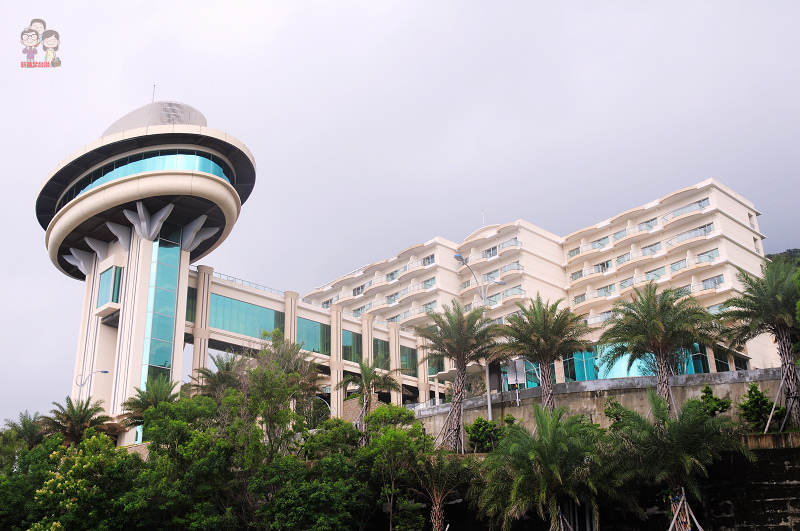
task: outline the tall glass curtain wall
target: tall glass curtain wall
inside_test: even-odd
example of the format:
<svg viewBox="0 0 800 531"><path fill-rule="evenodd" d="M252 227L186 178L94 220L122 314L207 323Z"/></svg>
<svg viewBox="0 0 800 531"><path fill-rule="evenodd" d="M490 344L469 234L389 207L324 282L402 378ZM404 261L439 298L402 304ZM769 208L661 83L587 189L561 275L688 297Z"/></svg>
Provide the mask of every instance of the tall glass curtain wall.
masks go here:
<svg viewBox="0 0 800 531"><path fill-rule="evenodd" d="M302 345L303 349L309 351L326 355L331 355L331 329L330 325L325 324L298 317L297 322L297 343Z"/></svg>
<svg viewBox="0 0 800 531"><path fill-rule="evenodd" d="M153 242L147 309L147 319L141 381L141 388L146 389L147 380L162 375L170 382L175 328L175 321L179 272L181 226L169 222L165 222L157 240Z"/></svg>
<svg viewBox="0 0 800 531"><path fill-rule="evenodd" d="M649 376L654 375L654 364L640 361L635 362L632 367L628 369L628 356L624 357L612 364L604 363L603 358L609 348L603 345L595 345L588 351L574 353L572 357L563 360L565 378L566 382L618 378L633 376ZM709 361L705 347L694 344L691 350L683 353L683 358L679 366L674 369L680 374L702 374L710 372ZM720 367L718 362L717 366L718 372Z"/></svg>
<svg viewBox="0 0 800 531"><path fill-rule="evenodd" d="M197 293L197 289L192 287L187 287L187 302L186 306L185 319L187 323L194 323L196 320L196 311Z"/></svg>
<svg viewBox="0 0 800 531"><path fill-rule="evenodd" d="M428 372L429 376L431 375L435 375L440 372L444 372L444 359L440 357L438 358L430 357L428 360ZM429 380L433 380L433 378L429 378Z"/></svg>
<svg viewBox="0 0 800 531"><path fill-rule="evenodd" d="M118 303L122 277L123 268L114 266L102 272L99 279L97 305L97 309L110 302Z"/></svg>
<svg viewBox="0 0 800 531"><path fill-rule="evenodd" d="M400 346L401 362L401 367L403 374L417 377L418 373L417 356L417 350L406 346Z"/></svg>
<svg viewBox="0 0 800 531"><path fill-rule="evenodd" d="M212 293L210 299L209 327L218 329L256 338L261 338L263 332L271 332L277 329L284 333L285 312L277 311L227 297Z"/></svg>
<svg viewBox="0 0 800 531"><path fill-rule="evenodd" d="M358 363L362 361L362 355L363 351L362 342L362 334L346 330L342 330L342 355L344 360Z"/></svg>
<svg viewBox="0 0 800 531"><path fill-rule="evenodd" d="M231 169L220 157L200 151L177 149L141 153L124 157L103 166L85 175L71 185L57 203L56 212L71 200L85 192L108 182L128 176L151 171L168 170L175 170L198 171L211 174L229 182L234 182L234 175Z"/></svg>
<svg viewBox="0 0 800 531"><path fill-rule="evenodd" d="M373 338L373 367L389 370L390 366L389 357L390 359L389 342L377 338Z"/></svg>

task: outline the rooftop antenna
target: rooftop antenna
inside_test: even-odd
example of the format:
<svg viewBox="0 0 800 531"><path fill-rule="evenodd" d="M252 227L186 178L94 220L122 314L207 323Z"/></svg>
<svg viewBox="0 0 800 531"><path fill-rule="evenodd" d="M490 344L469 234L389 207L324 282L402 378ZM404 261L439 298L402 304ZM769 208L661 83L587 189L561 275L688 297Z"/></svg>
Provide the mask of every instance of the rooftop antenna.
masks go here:
<svg viewBox="0 0 800 531"><path fill-rule="evenodd" d="M154 101L154 99L155 89L156 85L154 83L153 87L152 98L151 103L155 102Z"/></svg>

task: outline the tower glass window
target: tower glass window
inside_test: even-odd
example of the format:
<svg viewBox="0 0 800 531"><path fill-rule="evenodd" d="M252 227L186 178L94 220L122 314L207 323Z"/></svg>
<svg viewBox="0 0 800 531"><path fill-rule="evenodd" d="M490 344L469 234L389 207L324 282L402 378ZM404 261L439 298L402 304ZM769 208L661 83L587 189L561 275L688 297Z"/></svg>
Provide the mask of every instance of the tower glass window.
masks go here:
<svg viewBox="0 0 800 531"><path fill-rule="evenodd" d="M100 273L98 290L97 307L98 308L110 302L118 303L122 279L122 272L123 268L114 266Z"/></svg>
<svg viewBox="0 0 800 531"><path fill-rule="evenodd" d="M359 333L343 330L342 333L342 355L344 360L358 363L362 361L362 355L363 351L362 346L362 335Z"/></svg>
<svg viewBox="0 0 800 531"><path fill-rule="evenodd" d="M297 343L302 345L302 349L326 355L331 355L331 329L330 325L325 324L298 317L297 322Z"/></svg>
<svg viewBox="0 0 800 531"><path fill-rule="evenodd" d="M400 346L401 364L401 368L404 369L403 374L407 374L412 376L417 377L418 373L417 366L417 350L406 346Z"/></svg>
<svg viewBox="0 0 800 531"><path fill-rule="evenodd" d="M389 342L377 338L373 338L373 367L389 370L390 366L389 361L390 356L389 347Z"/></svg>
<svg viewBox="0 0 800 531"><path fill-rule="evenodd" d="M284 313L212 293L210 297L210 305L209 326L218 329L256 338L261 338L263 332L271 332L276 329L284 332Z"/></svg>

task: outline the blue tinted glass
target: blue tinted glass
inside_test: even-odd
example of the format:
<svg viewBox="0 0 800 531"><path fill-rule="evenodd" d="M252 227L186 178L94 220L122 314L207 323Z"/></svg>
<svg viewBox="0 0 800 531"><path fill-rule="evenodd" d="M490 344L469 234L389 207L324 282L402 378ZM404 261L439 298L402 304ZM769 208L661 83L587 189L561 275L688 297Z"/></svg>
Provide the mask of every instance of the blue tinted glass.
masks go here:
<svg viewBox="0 0 800 531"><path fill-rule="evenodd" d="M159 376L163 376L168 382L170 379L170 369L166 368L151 366L147 366L147 370L146 374L147 379L151 380L155 380ZM142 384L140 388L144 389L146 384Z"/></svg>
<svg viewBox="0 0 800 531"><path fill-rule="evenodd" d="M174 267L172 267L159 263L157 267L156 276L156 286L173 291L177 291L178 269Z"/></svg>
<svg viewBox="0 0 800 531"><path fill-rule="evenodd" d="M159 160L157 156L152 156L154 157L149 157L145 158L142 162L142 171L145 172L157 171L159 168Z"/></svg>
<svg viewBox="0 0 800 531"><path fill-rule="evenodd" d="M197 170L202 172L211 173L212 171L212 163L210 159L201 156L197 158Z"/></svg>
<svg viewBox="0 0 800 531"><path fill-rule="evenodd" d="M159 159L159 163L160 169L167 170L172 170L177 168L177 155L162 155Z"/></svg>
<svg viewBox="0 0 800 531"><path fill-rule="evenodd" d="M302 318L298 318L297 323L297 343L302 345L304 350L330 355L331 335L330 325L324 324Z"/></svg>
<svg viewBox="0 0 800 531"><path fill-rule="evenodd" d="M152 321L151 338L160 339L166 341L173 341L174 323L174 318L159 314L152 314Z"/></svg>
<svg viewBox="0 0 800 531"><path fill-rule="evenodd" d="M409 347L402 346L400 347L401 355L401 368L408 370L403 372L403 374L407 374L416 377L418 373L417 368L417 350Z"/></svg>
<svg viewBox="0 0 800 531"><path fill-rule="evenodd" d="M113 269L115 268L110 268L100 274L97 301L97 308L98 308L110 302L112 286L114 278Z"/></svg>
<svg viewBox="0 0 800 531"><path fill-rule="evenodd" d="M176 159L177 163L177 169L182 170L188 170L193 171L195 168L195 161L196 157L192 155L179 154Z"/></svg>
<svg viewBox="0 0 800 531"><path fill-rule="evenodd" d="M342 331L343 345L343 359L354 362L358 362L362 361L362 334L344 330Z"/></svg>
<svg viewBox="0 0 800 531"><path fill-rule="evenodd" d="M265 308L212 293L210 297L210 305L209 326L215 328L252 337L261 337L262 331L272 332L276 328L284 332L284 313Z"/></svg>
<svg viewBox="0 0 800 531"><path fill-rule="evenodd" d="M179 266L180 258L180 249L179 244L164 240L160 240L159 243L157 261L161 263L173 266L177 268Z"/></svg>
<svg viewBox="0 0 800 531"><path fill-rule="evenodd" d="M148 364L163 367L171 367L172 349L173 343L162 341L155 339L151 339L150 342L149 356L147 360L145 360Z"/></svg>
<svg viewBox="0 0 800 531"><path fill-rule="evenodd" d="M153 306L153 312L171 316L175 316L176 300L176 292L155 288Z"/></svg>
<svg viewBox="0 0 800 531"><path fill-rule="evenodd" d="M389 345L388 341L381 340L373 337L373 366L389 370Z"/></svg>

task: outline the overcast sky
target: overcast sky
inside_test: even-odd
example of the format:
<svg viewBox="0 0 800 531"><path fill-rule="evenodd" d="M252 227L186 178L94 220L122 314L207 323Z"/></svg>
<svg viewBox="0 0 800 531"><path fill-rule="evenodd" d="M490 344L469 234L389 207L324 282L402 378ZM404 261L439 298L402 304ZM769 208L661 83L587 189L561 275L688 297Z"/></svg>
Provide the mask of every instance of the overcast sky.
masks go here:
<svg viewBox="0 0 800 531"><path fill-rule="evenodd" d="M257 185L229 239L203 262L226 274L302 294L342 274L439 235L457 242L481 226L483 210L487 224L524 219L561 236L710 177L717 179L756 203L768 253L800 246L800 113L800 4L796 2L686 2L382 1L178 2L156 1L115 2L82 0L78 2L5 2L0 19L0 110L3 243L0 247L0 327L4 348L0 385L0 418L15 417L23 409L45 413L70 391L84 285L59 273L48 259L33 207L41 182L62 159L96 138L115 120L155 97L188 103L203 112L210 126L236 136L248 146L257 160ZM32 18L41 18L61 35L59 69L23 69L19 34Z"/></svg>

